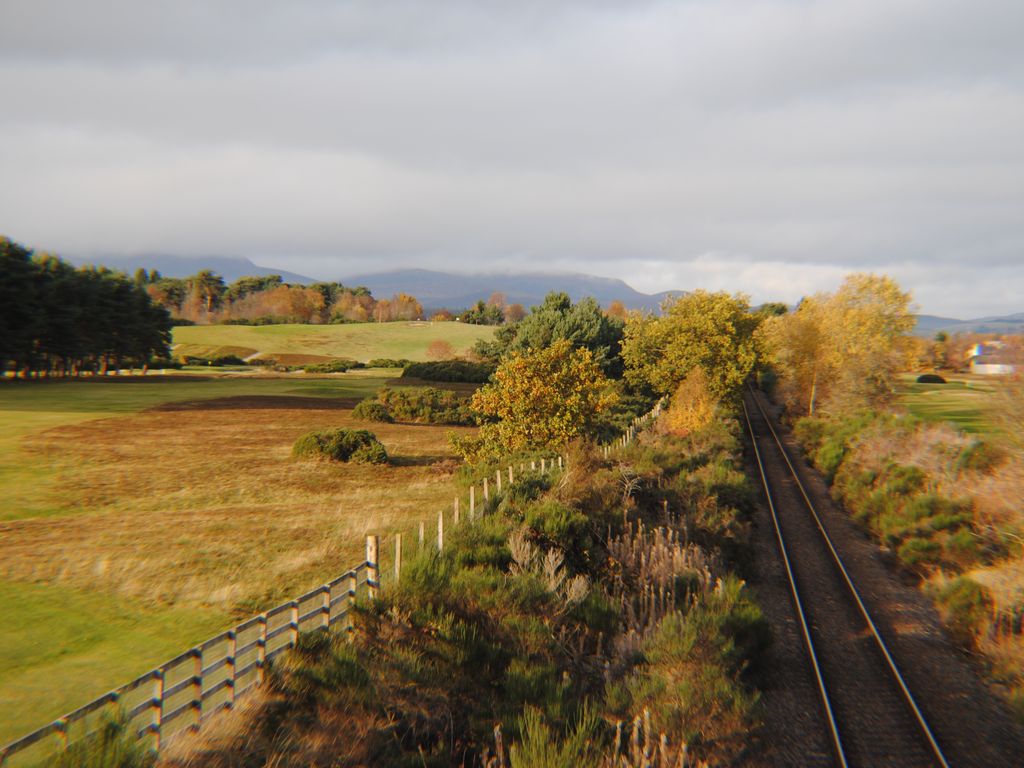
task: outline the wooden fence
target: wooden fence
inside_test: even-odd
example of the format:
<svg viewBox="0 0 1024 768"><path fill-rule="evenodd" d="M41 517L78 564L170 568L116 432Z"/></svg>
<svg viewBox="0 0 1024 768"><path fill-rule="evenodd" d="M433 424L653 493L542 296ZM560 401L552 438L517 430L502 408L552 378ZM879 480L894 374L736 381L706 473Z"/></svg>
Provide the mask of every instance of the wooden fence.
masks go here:
<svg viewBox="0 0 1024 768"><path fill-rule="evenodd" d="M256 616L196 646L130 682L35 731L0 748L0 767L10 764L16 756L27 765L36 764L95 731L107 715L120 712L139 737L151 737L154 749L159 751L168 739L185 730L198 730L211 715L234 704L235 700L263 681L268 663L295 645L301 633L314 630L336 628L339 622L351 629L350 609L360 590L374 598L380 585L379 536L367 536L366 559L345 573L307 593ZM509 485L528 471L546 473L563 467L564 457L555 455L519 463L518 474L513 464L496 472L468 489L468 501L464 515L460 497L454 499L448 525L459 525L464 518L476 519L493 492L500 493L506 478ZM634 439L638 430L661 412L661 402L649 414L635 419L621 438L603 448L606 458L614 448L625 446ZM394 579L400 578L403 553L402 535L397 532L394 536ZM440 511L437 520L436 547L443 550L446 512ZM426 546L426 523L419 523L418 546Z"/></svg>
<svg viewBox="0 0 1024 768"><path fill-rule="evenodd" d="M350 623L348 616L352 604L360 589L375 593L379 578L376 557L368 559L328 583L252 618L194 647L134 680L0 749L0 766L16 755L23 755L27 764L36 763L96 730L105 715L120 712L140 737L151 736L156 751L175 734L187 729L197 730L206 719L223 708L232 706L237 698L262 682L269 662L295 645L300 633Z"/></svg>

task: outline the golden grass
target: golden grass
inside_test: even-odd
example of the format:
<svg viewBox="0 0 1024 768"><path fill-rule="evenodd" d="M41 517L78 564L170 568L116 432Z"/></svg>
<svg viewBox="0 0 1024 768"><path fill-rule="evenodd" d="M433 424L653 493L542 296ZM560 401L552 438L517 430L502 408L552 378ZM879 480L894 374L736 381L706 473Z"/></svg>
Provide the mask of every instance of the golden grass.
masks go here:
<svg viewBox="0 0 1024 768"><path fill-rule="evenodd" d="M66 511L62 516L0 523L0 578L62 583L167 604L209 607L245 615L326 580L362 559L365 534L406 528L452 502L447 427L370 424L394 459L387 467L293 460L291 444L306 431L331 427L368 427L351 419L350 410L317 398L249 397L187 403L55 429L27 437L23 445L56 475L50 502Z"/></svg>

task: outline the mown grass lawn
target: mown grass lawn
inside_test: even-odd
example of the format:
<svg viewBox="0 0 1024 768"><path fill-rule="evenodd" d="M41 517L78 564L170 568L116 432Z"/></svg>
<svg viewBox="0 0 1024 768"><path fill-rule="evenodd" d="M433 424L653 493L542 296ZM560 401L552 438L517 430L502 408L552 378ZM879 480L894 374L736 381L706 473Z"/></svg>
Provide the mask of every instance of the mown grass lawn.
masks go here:
<svg viewBox="0 0 1024 768"><path fill-rule="evenodd" d="M479 340L492 338L496 328L455 322L389 323L359 323L334 325L306 325L290 324L259 326L243 326L223 325L175 327L173 335L174 354L207 357L232 354L243 358L256 354L277 359L285 355L289 362L300 363L304 357L311 361L341 357L365 362L375 358L405 359L423 361L428 359L427 348L435 341L448 342L457 355L467 351Z"/></svg>
<svg viewBox="0 0 1024 768"><path fill-rule="evenodd" d="M447 439L448 426L357 423L350 407L390 380L385 372L361 371L329 376L124 377L78 381L0 382L0 550L0 642L6 651L0 666L0 744L25 733L125 682L239 620L326 581L362 559L366 533L413 532L421 519L436 520L437 510L451 506L453 459ZM377 434L394 460L388 467L293 460L292 443L305 431L337 426L368 428Z"/></svg>
<svg viewBox="0 0 1024 768"><path fill-rule="evenodd" d="M913 375L906 375L901 381L897 391L898 401L912 414L927 421L952 423L965 431L978 434L991 433L994 428L989 411L991 397L999 385L999 381L975 376L948 376L946 384L918 384Z"/></svg>

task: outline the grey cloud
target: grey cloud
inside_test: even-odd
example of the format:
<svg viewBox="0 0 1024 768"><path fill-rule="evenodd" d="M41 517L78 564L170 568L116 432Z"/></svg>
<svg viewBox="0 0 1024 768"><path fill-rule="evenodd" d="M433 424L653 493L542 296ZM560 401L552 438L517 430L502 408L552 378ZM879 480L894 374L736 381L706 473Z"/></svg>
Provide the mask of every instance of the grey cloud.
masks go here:
<svg viewBox="0 0 1024 768"><path fill-rule="evenodd" d="M258 255L267 263L334 276L387 263L455 267L580 268L629 279L650 290L734 281L736 288L792 300L855 269L899 270L932 301L955 302L932 284L984 286L1021 312L1005 285L1020 287L1024 188L1024 55L1016 37L1024 25L1024 5L1006 0L888 0L610 3L380 2L59 3L0 0L0 92L7 107L0 119L0 231L35 245L72 252L165 251Z"/></svg>

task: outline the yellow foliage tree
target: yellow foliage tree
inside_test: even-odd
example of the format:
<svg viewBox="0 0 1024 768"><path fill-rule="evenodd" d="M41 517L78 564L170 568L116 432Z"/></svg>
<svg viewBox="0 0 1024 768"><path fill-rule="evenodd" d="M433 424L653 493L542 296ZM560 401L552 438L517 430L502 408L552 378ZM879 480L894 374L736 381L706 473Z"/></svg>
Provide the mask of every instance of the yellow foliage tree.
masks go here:
<svg viewBox="0 0 1024 768"><path fill-rule="evenodd" d="M662 420L662 424L667 431L674 434L685 435L709 425L715 417L718 402L709 391L707 377L702 368L696 366L678 386L672 398L670 406Z"/></svg>
<svg viewBox="0 0 1024 768"><path fill-rule="evenodd" d="M454 447L470 461L526 449L563 447L575 438L586 435L597 417L617 400L609 381L603 374L589 349L574 348L571 342L563 339L544 349L510 353L498 367L491 383L477 391L472 398L471 407L485 419L477 438L469 440L453 438Z"/></svg>
<svg viewBox="0 0 1024 768"><path fill-rule="evenodd" d="M627 381L634 386L648 386L659 394L671 394L688 374L698 367L703 369L709 390L715 398L722 399L733 396L749 375L758 359L758 346L753 334L762 318L752 314L746 296L699 290L672 301L663 307L663 315L659 317L630 316L625 327L622 351Z"/></svg>
<svg viewBox="0 0 1024 768"><path fill-rule="evenodd" d="M911 298L891 277L869 274L854 274L847 277L835 294L821 294L805 299L792 313L769 319L764 325L762 333L780 378L780 393L793 409L813 415L823 401L836 411L880 403L891 393L893 375L905 364L907 349L906 334L913 329L915 321L911 311Z"/></svg>

